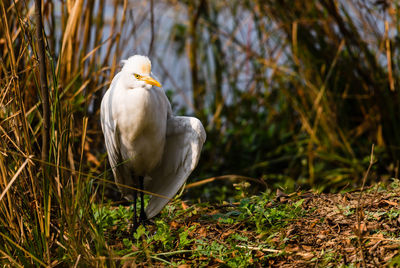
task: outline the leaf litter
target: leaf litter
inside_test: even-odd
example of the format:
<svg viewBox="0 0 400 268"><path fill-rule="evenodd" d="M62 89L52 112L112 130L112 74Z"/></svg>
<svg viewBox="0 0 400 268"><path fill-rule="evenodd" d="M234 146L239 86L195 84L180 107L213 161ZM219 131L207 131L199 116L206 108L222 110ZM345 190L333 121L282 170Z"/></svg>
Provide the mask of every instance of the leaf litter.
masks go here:
<svg viewBox="0 0 400 268"><path fill-rule="evenodd" d="M278 267L333 267L345 265L375 267L400 264L399 250L400 246L400 190L396 181L386 188L372 187L362 193L362 201L358 203L360 191L334 194L318 194L312 191L287 194L280 192L273 198L267 194L245 198L236 203L224 204L211 204L203 203L192 205L187 201L176 200L169 204L161 216L157 217L138 240L132 239L131 244L126 243L126 234L111 235L114 239L110 246L117 252L123 252L122 257L129 256L130 263L134 251L135 265L144 266L150 262L156 266L174 266L178 267L203 266L219 267L223 265L231 266ZM357 219L357 211L359 211L359 223ZM127 244L132 250L126 250ZM114 232L110 228L107 232ZM125 244L121 241L125 237Z"/></svg>

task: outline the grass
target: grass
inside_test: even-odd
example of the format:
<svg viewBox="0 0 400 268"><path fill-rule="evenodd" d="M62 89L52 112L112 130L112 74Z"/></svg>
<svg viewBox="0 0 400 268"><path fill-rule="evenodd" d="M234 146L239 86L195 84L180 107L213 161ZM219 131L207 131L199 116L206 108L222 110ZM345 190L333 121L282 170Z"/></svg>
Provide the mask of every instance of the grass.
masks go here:
<svg viewBox="0 0 400 268"><path fill-rule="evenodd" d="M237 197L233 203L203 203L191 204L178 198L174 200L145 228L141 226L134 235L130 234L132 207L106 203L100 206L96 204L92 205L96 227L103 233L105 241L111 253L109 258L102 258L103 262L113 263L118 266L129 265L167 265L175 268L181 265L198 266L250 266L314 265L328 267L353 267L362 263L358 244L357 221L355 212L360 191L338 194L316 194L312 192L297 192L284 196L265 193L255 196L243 196L239 189ZM399 181L394 181L391 185L377 190L378 186L369 188L364 194L364 200L361 241L365 252L365 262L369 265L396 265L398 261L399 234L397 226L399 197L396 185Z"/></svg>
<svg viewBox="0 0 400 268"><path fill-rule="evenodd" d="M97 226L102 230L108 241L113 242L110 246L113 250L116 258L122 262L134 262L138 264L145 264L152 263L156 265L167 264L173 266L178 266L182 264L187 264L199 266L206 266L219 263L231 266L245 266L254 262L263 263L262 258L264 254L259 253L261 259L254 259L253 247L261 248L270 246L267 240L274 237L280 229L288 224L288 222L302 216L301 205L302 199L292 204L281 204L271 201L269 194L242 199L237 205L228 204L217 206L206 203L188 206L178 199L169 204L159 217L154 220L153 225L146 227L140 227L133 236L129 235L131 207L120 206L116 207L109 204L101 207L93 206Z"/></svg>
<svg viewBox="0 0 400 268"><path fill-rule="evenodd" d="M361 185L362 175L368 167L371 143L375 144L376 163L372 167L366 183L379 177L383 187L398 175L400 139L399 133L398 54L399 5L380 1L374 4L349 1L309 1L302 3L263 1L162 1L145 6L127 1L65 1L56 5L44 1L45 54L50 106L49 152L42 152L43 105L35 30L33 1L5 1L0 1L0 178L0 264L12 266L69 266L80 265L117 266L125 262L177 265L182 264L239 266L245 264L279 265L288 262L321 264L360 263L358 246L342 237L355 235L351 228L356 213L354 204L336 197L358 200L352 189ZM161 76L176 113L193 114L201 119L207 130L207 139L199 165L191 179L206 183L191 187L185 194L191 204L187 209L179 199L170 204L148 229L140 229L135 238L128 231L131 208L112 204L113 181L107 165L103 139L98 120L101 97L118 69L118 62L135 52L146 54L151 46L154 70ZM379 228L368 231L373 239L358 235L359 241L367 248L375 247L377 240L385 248L377 256L364 252L368 263L376 258L383 264L388 264L392 253L394 266L399 259L394 255L398 234L392 230L398 216L395 181L390 188L366 193L372 207L363 207L367 221L376 221ZM342 191L337 195L308 196L295 190L299 188L323 192ZM278 188L295 194L273 198L268 189ZM314 200L324 203L339 219L329 217ZM328 242L333 237L338 238L337 246L344 252L336 252ZM299 243L298 237L315 239L308 244ZM309 231L315 228L324 235L319 238ZM353 247L353 260L345 251ZM339 206L332 207L328 200L334 200Z"/></svg>

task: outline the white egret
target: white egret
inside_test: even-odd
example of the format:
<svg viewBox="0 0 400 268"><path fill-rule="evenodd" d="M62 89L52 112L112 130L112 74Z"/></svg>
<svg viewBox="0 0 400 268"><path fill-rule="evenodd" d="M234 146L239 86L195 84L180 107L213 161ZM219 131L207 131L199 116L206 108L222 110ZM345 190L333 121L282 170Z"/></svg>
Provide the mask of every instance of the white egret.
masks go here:
<svg viewBox="0 0 400 268"><path fill-rule="evenodd" d="M110 164L119 189L125 198L134 202L134 228L137 228L136 204L138 192L123 186L125 185L141 189L158 195L152 195L144 211L143 192L140 190L141 206L139 224L158 214L161 210L182 186L197 164L206 135L202 123L196 118L192 117L176 116L172 114L171 106L159 82L151 77L151 61L145 56L135 55L125 61L122 69L113 79L110 87L103 97L101 105L101 123Z"/></svg>

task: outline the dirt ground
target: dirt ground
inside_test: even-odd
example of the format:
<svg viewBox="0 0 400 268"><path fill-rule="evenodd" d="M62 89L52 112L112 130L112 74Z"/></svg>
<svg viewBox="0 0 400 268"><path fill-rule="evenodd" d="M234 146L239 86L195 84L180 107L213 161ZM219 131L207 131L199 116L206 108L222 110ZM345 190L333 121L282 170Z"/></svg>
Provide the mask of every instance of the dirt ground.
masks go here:
<svg viewBox="0 0 400 268"><path fill-rule="evenodd" d="M211 267L232 266L232 260L236 258L235 266L244 264L254 267L376 267L389 266L397 267L400 263L400 190L396 182L389 187L383 188L376 186L360 191L335 194L319 194L312 192L296 192L288 195L278 191L276 200L267 200L261 205L265 208L276 208L278 212L283 207L287 216L294 208L301 212L292 217L283 217L275 224L270 222L264 233L260 232L254 221L236 217L234 211L240 211L241 203L220 205L200 204L189 206L180 200L171 206L176 208L169 215L165 212L160 220L168 226L165 235L171 234L172 245L168 253L162 252L155 241L148 241L147 247L178 267L203 266ZM144 256L139 263L144 266L150 261L155 265L165 266L165 263ZM187 234L188 244L184 247L179 246L182 230L189 230ZM161 232L156 225L147 226L149 233ZM219 220L221 215L236 218L230 222ZM239 240L231 240L236 234L240 235ZM219 246L217 250L212 248L212 244ZM199 241L205 241L200 248ZM253 217L250 211L248 218ZM296 204L301 204L296 209Z"/></svg>
<svg viewBox="0 0 400 268"><path fill-rule="evenodd" d="M335 267L339 266L364 267L396 266L400 264L399 252L400 244L400 189L396 187L382 190L378 186L374 188L366 189L363 193L356 191L339 194L316 194L311 192L286 194L280 193L274 203L293 203L297 200L303 199L302 208L305 212L305 216L294 219L279 231L280 235L276 236L272 239L273 247L269 248L253 246L244 246L248 249L253 251L253 265L257 266L288 267ZM185 220L187 224L199 226L192 232L197 236L209 236L223 243L224 238L235 232L244 233L258 243L263 240L239 222L227 228L217 224L204 228L205 222L196 222L196 216ZM220 213L224 208L216 207L210 214ZM222 263L217 260L216 267Z"/></svg>
<svg viewBox="0 0 400 268"><path fill-rule="evenodd" d="M371 190L367 193L363 193L360 200L360 192L356 192L341 194L307 194L303 196L304 200L303 208L312 212L307 214L307 217L300 218L282 230L288 240L286 244L285 251L292 254L270 259L270 265L284 267L303 266L344 265L353 264L364 267L379 267L390 264L397 265L400 261L392 259L399 254L400 241L399 237L400 231L400 197L398 188L388 191ZM277 245L281 245L282 241L277 241Z"/></svg>

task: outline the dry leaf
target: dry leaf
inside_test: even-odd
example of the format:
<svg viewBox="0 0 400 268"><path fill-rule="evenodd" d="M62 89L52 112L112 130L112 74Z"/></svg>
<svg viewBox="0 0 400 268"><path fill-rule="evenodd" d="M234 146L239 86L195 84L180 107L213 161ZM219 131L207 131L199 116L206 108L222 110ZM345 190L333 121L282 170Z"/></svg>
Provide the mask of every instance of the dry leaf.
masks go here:
<svg viewBox="0 0 400 268"><path fill-rule="evenodd" d="M381 201L392 206L399 206L399 204L398 203L387 200L385 200Z"/></svg>
<svg viewBox="0 0 400 268"><path fill-rule="evenodd" d="M218 258L215 258L214 260L219 263L226 263L224 261Z"/></svg>
<svg viewBox="0 0 400 268"><path fill-rule="evenodd" d="M234 233L234 230L231 229L227 231L222 234L221 237L223 239L227 237L233 233Z"/></svg>
<svg viewBox="0 0 400 268"><path fill-rule="evenodd" d="M188 204L187 206L183 200L181 203L181 205L183 209L183 210L187 210L189 208Z"/></svg>
<svg viewBox="0 0 400 268"><path fill-rule="evenodd" d="M171 221L173 222L170 222L170 227L174 229L178 228L179 224L175 221Z"/></svg>
<svg viewBox="0 0 400 268"><path fill-rule="evenodd" d="M205 227L201 227L198 232L199 236L202 237L206 237L207 235L207 229Z"/></svg>
<svg viewBox="0 0 400 268"><path fill-rule="evenodd" d="M309 252L305 253L301 253L300 255L304 258L302 259L308 260L312 259L315 255L313 253Z"/></svg>

